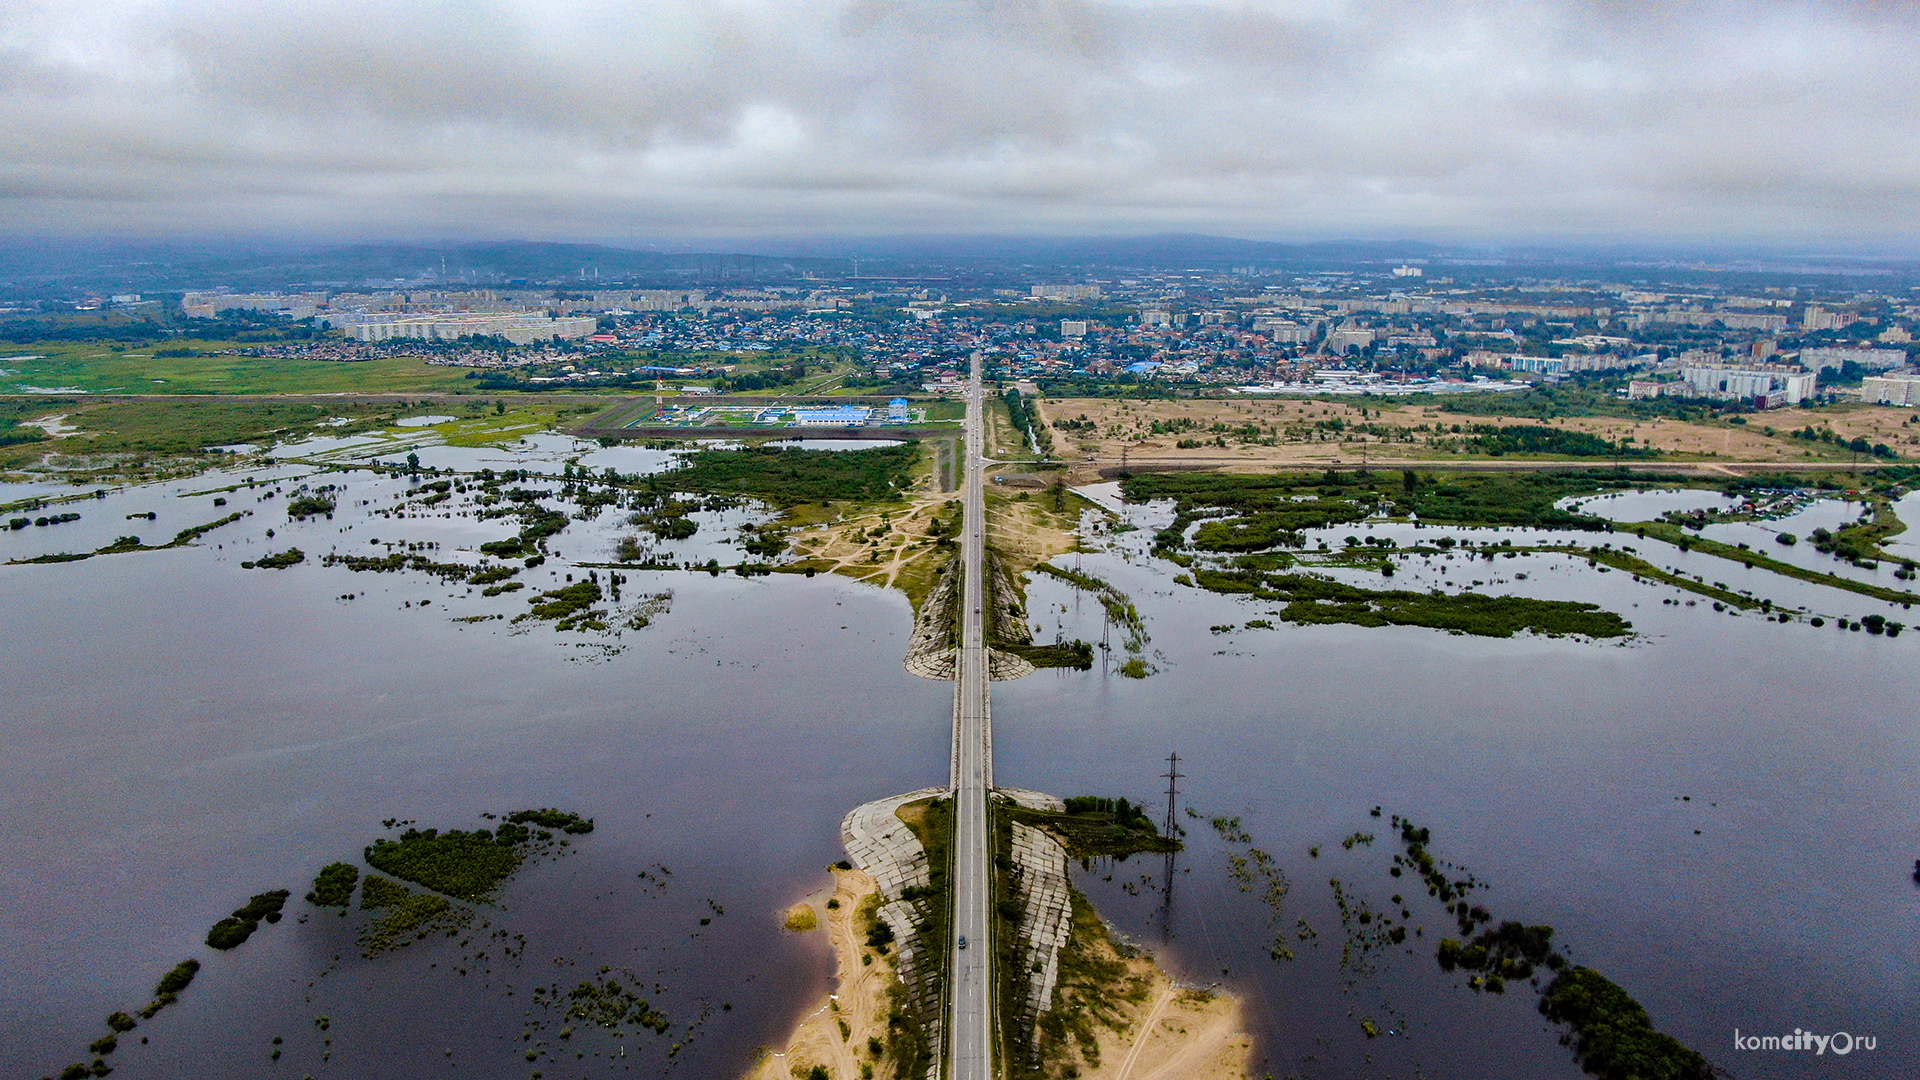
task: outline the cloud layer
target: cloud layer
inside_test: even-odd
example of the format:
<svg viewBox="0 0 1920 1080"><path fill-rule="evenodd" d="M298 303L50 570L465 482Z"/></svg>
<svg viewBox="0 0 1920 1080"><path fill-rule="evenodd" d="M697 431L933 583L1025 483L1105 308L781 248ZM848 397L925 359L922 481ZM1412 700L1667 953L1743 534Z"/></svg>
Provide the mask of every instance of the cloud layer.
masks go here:
<svg viewBox="0 0 1920 1080"><path fill-rule="evenodd" d="M1357 0L1018 2L1011 0L668 0L556 3L532 0L15 2L0 18L0 232L562 237L616 241L782 234L1213 231L1260 237L1391 236L1560 240L1725 239L1796 244L1906 244L1920 237L1920 69L1910 5L1552 0L1410 3Z"/></svg>

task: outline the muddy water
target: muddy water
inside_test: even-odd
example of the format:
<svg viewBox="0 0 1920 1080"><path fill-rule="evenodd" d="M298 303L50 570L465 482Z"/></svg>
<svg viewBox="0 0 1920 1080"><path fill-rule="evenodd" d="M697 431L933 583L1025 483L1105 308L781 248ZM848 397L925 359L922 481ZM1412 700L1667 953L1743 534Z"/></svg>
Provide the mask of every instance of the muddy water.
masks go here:
<svg viewBox="0 0 1920 1080"><path fill-rule="evenodd" d="M13 630L0 657L0 1072L36 1077L80 1058L107 1011L140 1005L160 972L190 954L208 964L181 1002L122 1043L115 1075L134 1077L735 1075L827 982L825 948L777 928L781 908L823 882L846 808L945 777L950 691L900 669L911 621L904 599L837 579L631 572L628 592L673 590L672 612L602 648L582 649L551 630L451 618L526 610L524 596L489 597L413 575L356 574L315 564L327 549L373 553L375 540L434 541L446 560L512 527L460 517L369 517L405 483L354 477L333 521L286 522L284 502L306 468L283 462L265 484L213 496L208 478L76 504L83 521L0 536L5 558L95 547L129 531L155 541L238 508L256 512L191 548L0 570ZM1143 508L1138 531L1100 536L1078 564L1129 592L1149 622L1151 679L1049 671L996 689L997 775L1009 785L1154 800L1168 751L1182 754L1182 811L1235 816L1292 882L1281 917L1233 885L1222 838L1194 817L1167 914L1156 861L1089 868L1079 877L1108 917L1192 982L1220 982L1248 997L1260 1075L1574 1077L1577 1071L1518 985L1499 999L1465 990L1432 963L1433 939L1455 932L1424 897L1410 897L1421 948L1341 965L1344 936L1328 880L1380 911L1405 884L1386 875L1392 835L1375 804L1432 828L1435 852L1493 885L1477 898L1499 917L1554 925L1565 951L1628 987L1665 1029L1744 1077L1913 1076L1919 895L1907 876L1919 851L1916 631L1895 640L1660 603L1688 595L1560 557L1437 560L1403 568L1398 587L1489 588L1600 603L1631 618L1641 635L1626 644L1461 638L1413 628L1242 628L1265 608L1175 585L1176 568L1145 555L1158 510ZM529 939L523 959L477 961L453 939L361 961L342 922L298 901L318 865L355 855L391 816L449 828L528 804L564 806L599 822L565 859L529 868L482 917ZM603 965L636 972L676 1029L615 1048L578 1035L567 1048L628 1056L524 1060L530 987L590 978ZM1645 542L1641 554L1777 600L1855 617L1884 606ZM1833 1059L1731 1052L1732 1033L1798 1028L1879 1035L1883 1050ZM292 888L291 918L227 955L201 946L206 927L251 892ZM522 576L544 589L606 556L621 530L611 513L553 538L562 556ZM1046 636L1100 638L1099 608L1052 579L1038 580L1028 606ZM720 539L752 509L708 513L675 560L738 559ZM425 448L515 469L557 460L537 446L505 452ZM277 573L238 565L295 543L309 563ZM1282 932L1296 959L1267 957ZM1533 534L1446 532L1524 542Z"/></svg>
<svg viewBox="0 0 1920 1080"><path fill-rule="evenodd" d="M1131 594L1147 617L1160 672L1144 681L1056 672L1000 688L996 705L997 776L1007 784L1128 796L1163 806L1167 753L1181 754L1181 820L1193 846L1179 861L1170 918L1164 910L1159 859L1094 867L1078 875L1105 915L1195 983L1220 982L1247 995L1259 1045L1256 1075L1573 1077L1580 1074L1519 985L1500 997L1470 991L1433 962L1434 939L1459 933L1409 879L1388 876L1393 830L1370 810L1408 814L1433 831L1432 851L1493 885L1475 898L1500 918L1553 925L1566 953L1627 987L1661 1027L1741 1077L1914 1076L1920 1062L1909 1035L1920 1016L1920 894L1910 877L1920 846L1914 778L1920 771L1920 641L1781 624L1659 601L1686 595L1562 557L1437 561L1394 577L1395 588L1451 588L1499 577L1499 591L1596 602L1630 617L1641 635L1628 644L1457 637L1414 628L1294 627L1214 633L1210 628L1270 615L1266 606L1175 585L1176 568L1145 555L1157 514L1138 510L1143 527L1076 561ZM1393 894L1408 896L1421 947L1342 966L1345 937L1329 880L1379 912ZM1226 843L1201 817L1234 815L1292 882L1281 919L1229 878ZM1731 1050L1733 1033L1793 1031L1879 1033L1881 1051L1833 1059ZM1048 580L1035 587L1029 607L1046 632L1099 640L1100 609ZM1816 609L1869 608L1858 596L1829 594ZM1694 567L1691 556L1662 546L1653 561ZM1524 543L1521 533L1444 531ZM1296 959L1268 958L1277 932ZM1318 942L1298 940L1299 918L1319 932ZM1373 844L1340 845L1355 832L1375 834ZM1365 1036L1365 1018L1392 1034Z"/></svg>
<svg viewBox="0 0 1920 1080"><path fill-rule="evenodd" d="M287 521L284 507L302 470L285 464L250 478L284 481L207 495L244 475L138 489L76 504L81 522L0 535L6 558L93 548L125 532L156 540L240 508L255 512L190 548L0 569L12 625L0 666L0 1036L0 1075L39 1076L81 1059L108 1012L143 1005L160 973L187 955L207 964L178 1004L121 1041L116 1076L262 1076L277 1035L287 1076L569 1076L555 1059L530 1067L521 1041L534 984L573 986L607 966L632 973L675 1028L618 1046L579 1035L566 1049L626 1055L565 1061L604 1074L730 1076L781 1033L829 976L825 943L781 931L778 912L825 881L847 807L945 777L951 689L909 676L900 666L912 620L904 598L843 580L628 571L628 594L673 591L672 609L648 627L583 648L547 625L453 619L526 610L525 593L491 598L415 574L358 574L317 564L327 550L384 553L371 539L437 542L436 559L473 561L473 545L512 533L512 524L448 516L371 517L405 482L350 477L333 520ZM319 865L356 856L390 817L443 827L481 826L479 813L558 805L599 822L563 859L528 868L481 917L528 940L523 959L434 939L369 962L359 958L346 922L300 902ZM290 918L224 955L201 945L208 925L257 891L291 888ZM553 538L563 556L521 576L535 588L551 588L607 554L620 530L611 513ZM720 540L747 508L700 514L701 534L673 546L675 557L740 557ZM280 571L242 569L240 562L293 544L310 553L306 564Z"/></svg>

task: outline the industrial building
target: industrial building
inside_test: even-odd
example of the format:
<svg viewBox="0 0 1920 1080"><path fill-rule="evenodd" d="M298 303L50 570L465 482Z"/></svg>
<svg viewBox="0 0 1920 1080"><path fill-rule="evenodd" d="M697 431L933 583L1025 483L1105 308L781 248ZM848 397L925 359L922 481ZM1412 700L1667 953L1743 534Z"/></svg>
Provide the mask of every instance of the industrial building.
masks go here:
<svg viewBox="0 0 1920 1080"><path fill-rule="evenodd" d="M803 427L858 426L866 424L872 416L874 409L864 406L843 405L820 407L801 407L794 410L795 425Z"/></svg>

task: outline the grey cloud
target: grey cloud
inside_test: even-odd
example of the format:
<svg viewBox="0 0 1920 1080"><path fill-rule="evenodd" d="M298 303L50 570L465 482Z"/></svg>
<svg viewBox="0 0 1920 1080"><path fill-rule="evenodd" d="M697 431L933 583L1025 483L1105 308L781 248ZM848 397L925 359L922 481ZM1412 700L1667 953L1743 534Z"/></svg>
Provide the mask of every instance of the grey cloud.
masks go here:
<svg viewBox="0 0 1920 1080"><path fill-rule="evenodd" d="M1909 243L1920 204L1920 133L1910 121L1920 84L1908 9L1876 4L1550 2L1389 3L1378 0L1105 3L1088 0L569 3L505 0L339 3L111 0L9 7L0 25L0 231L235 232L668 238L758 232L1136 231L1180 227L1261 236L1361 234L1567 238L1716 238Z"/></svg>

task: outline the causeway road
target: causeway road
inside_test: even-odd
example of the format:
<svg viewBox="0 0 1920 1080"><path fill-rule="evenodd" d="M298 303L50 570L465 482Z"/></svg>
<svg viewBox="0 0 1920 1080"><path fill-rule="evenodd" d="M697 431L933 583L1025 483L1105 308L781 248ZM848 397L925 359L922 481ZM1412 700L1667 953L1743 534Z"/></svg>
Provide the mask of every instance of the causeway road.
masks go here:
<svg viewBox="0 0 1920 1080"><path fill-rule="evenodd" d="M955 801L952 880L954 888L948 987L947 1057L943 1080L993 1080L992 955L988 915L990 885L987 801L992 782L990 682L984 628L984 527L983 460L985 424L980 355L973 355L966 402L964 512L962 562L964 586L962 632L957 669L951 778Z"/></svg>

